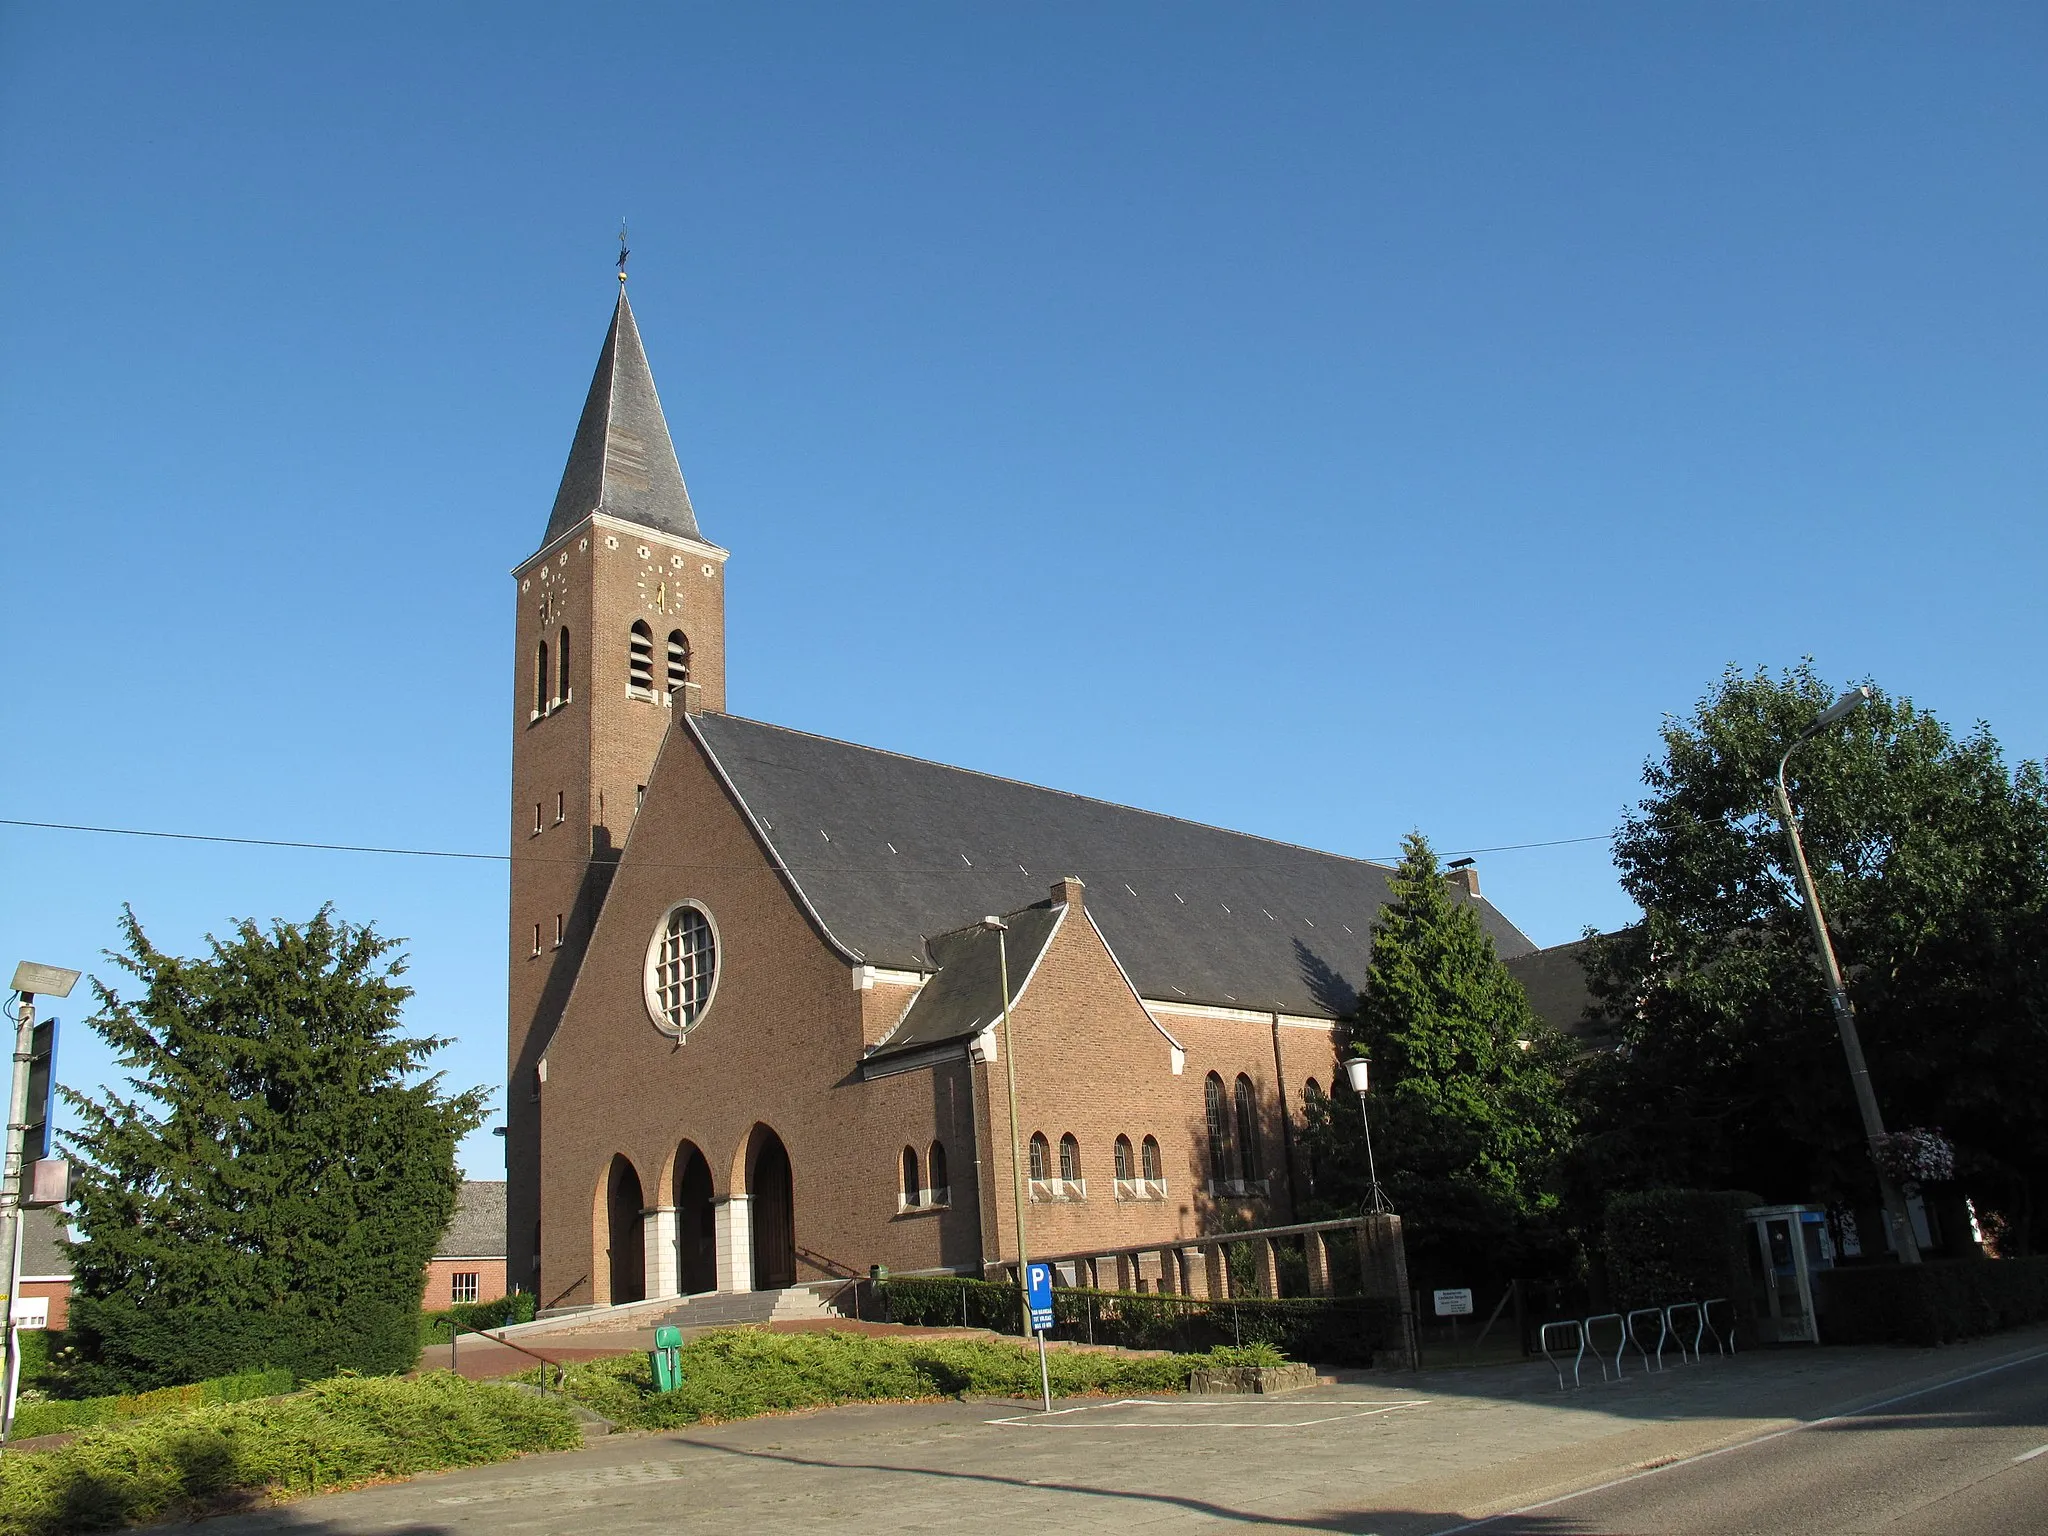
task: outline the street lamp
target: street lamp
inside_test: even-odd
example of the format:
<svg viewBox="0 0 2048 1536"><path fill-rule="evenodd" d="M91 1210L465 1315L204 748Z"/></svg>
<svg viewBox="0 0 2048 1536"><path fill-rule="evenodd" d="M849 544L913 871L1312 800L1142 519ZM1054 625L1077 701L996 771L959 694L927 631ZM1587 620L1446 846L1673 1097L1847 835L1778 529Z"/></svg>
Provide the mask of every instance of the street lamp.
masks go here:
<svg viewBox="0 0 2048 1536"><path fill-rule="evenodd" d="M1021 1299L1025 1297L1028 1256L1026 1237L1026 1206L1017 1103L1014 1051L1011 1034L1006 939L1008 925L1002 917L990 914L982 919L982 927L995 933L998 945L1001 1019L1001 1051L1005 1072L1012 1160L1013 1200L1018 1242L1017 1279ZM1031 1333L1028 1299L1022 1299L1026 1337Z"/></svg>
<svg viewBox="0 0 2048 1536"><path fill-rule="evenodd" d="M35 1053L35 997L39 994L61 999L69 995L81 975L75 970L24 961L18 964L11 983L20 999L16 1017L17 1031L4 1160L4 1183L0 1183L0 1205L10 1228L4 1388L0 1388L0 1447L11 1433L17 1395L21 1354L16 1323L23 1242L23 1208L28 1195L25 1157L30 1069Z"/></svg>
<svg viewBox="0 0 2048 1536"><path fill-rule="evenodd" d="M1350 1085L1358 1096L1367 1145L1370 1183L1369 1196L1375 1214L1389 1214L1389 1204L1376 1173L1376 1161L1373 1152L1367 1106L1370 1060L1366 1056L1348 1058L1343 1064Z"/></svg>
<svg viewBox="0 0 2048 1536"><path fill-rule="evenodd" d="M1884 1153L1886 1133L1861 1044L1850 997L1846 990L1802 844L1787 785L1787 766L1792 753L1808 740L1841 721L1874 698L1873 689L1866 685L1845 692L1787 747L1778 767L1775 783L1776 805L1787 839L1848 1066L1859 1111L1879 1183L1894 1248L1902 1263L1918 1264L1922 1257L1902 1192L1888 1170Z"/></svg>

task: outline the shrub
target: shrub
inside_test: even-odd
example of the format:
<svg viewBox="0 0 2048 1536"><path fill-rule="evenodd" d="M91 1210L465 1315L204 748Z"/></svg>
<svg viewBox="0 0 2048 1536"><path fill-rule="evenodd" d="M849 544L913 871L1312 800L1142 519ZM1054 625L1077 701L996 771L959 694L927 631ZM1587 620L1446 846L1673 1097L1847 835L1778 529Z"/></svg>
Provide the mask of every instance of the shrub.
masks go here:
<svg viewBox="0 0 2048 1536"><path fill-rule="evenodd" d="M67 1446L49 1452L9 1454L0 1464L0 1536L53 1536L196 1513L254 1495L309 1493L377 1479L506 1459L528 1451L569 1448L580 1443L580 1433L563 1403L506 1386L467 1382L446 1372L412 1380L339 1377L287 1397L212 1406L89 1430Z"/></svg>
<svg viewBox="0 0 2048 1536"><path fill-rule="evenodd" d="M420 1313L420 1335L422 1345L449 1343L452 1336L452 1323L459 1323L466 1332L493 1329L533 1321L535 1314L535 1296L529 1292L513 1292L487 1302L457 1304L449 1308Z"/></svg>
<svg viewBox="0 0 2048 1536"><path fill-rule="evenodd" d="M1370 1365L1375 1352L1401 1347L1402 1304L1390 1298L1346 1296L1311 1299L1240 1298L1209 1300L1167 1294L1055 1288L1053 1336L1075 1341L1114 1344L1129 1348L1193 1351L1246 1343L1267 1343L1293 1359L1339 1365ZM908 1324L984 1327L1010 1334L1022 1333L1018 1288L1008 1283L919 1277L889 1280L882 1288L889 1321Z"/></svg>
<svg viewBox="0 0 2048 1536"><path fill-rule="evenodd" d="M1998 1259L1930 1260L1917 1265L1871 1264L1821 1271L1816 1277L1816 1307L1822 1339L1836 1343L1894 1343L1929 1346L2048 1320L2048 1257Z"/></svg>
<svg viewBox="0 0 2048 1536"><path fill-rule="evenodd" d="M1605 1249L1614 1305L1620 1309L1667 1304L1690 1299L1728 1298L1739 1313L1747 1313L1748 1276L1743 1219L1745 1210L1763 1201L1749 1192L1676 1189L1654 1189L1614 1194L1608 1201L1605 1218Z"/></svg>
<svg viewBox="0 0 2048 1536"><path fill-rule="evenodd" d="M144 1418L210 1404L223 1404L290 1393L298 1384L289 1370L275 1369L240 1373L186 1386L163 1388L144 1393L71 1400L28 1401L20 1405L13 1427L13 1437L22 1439L121 1420Z"/></svg>
<svg viewBox="0 0 2048 1536"><path fill-rule="evenodd" d="M731 1329L702 1336L681 1348L683 1386L670 1394L655 1393L646 1355L616 1357L568 1367L566 1389L571 1397L617 1423L643 1428L666 1428L839 1403L972 1396L1030 1396L1040 1391L1038 1355L1017 1344L987 1340L882 1338L834 1331L783 1334ZM1048 1355L1048 1369L1055 1394L1182 1391L1192 1369L1216 1364L1206 1355L1127 1356L1059 1350ZM1277 1353L1269 1350L1221 1364L1280 1363Z"/></svg>

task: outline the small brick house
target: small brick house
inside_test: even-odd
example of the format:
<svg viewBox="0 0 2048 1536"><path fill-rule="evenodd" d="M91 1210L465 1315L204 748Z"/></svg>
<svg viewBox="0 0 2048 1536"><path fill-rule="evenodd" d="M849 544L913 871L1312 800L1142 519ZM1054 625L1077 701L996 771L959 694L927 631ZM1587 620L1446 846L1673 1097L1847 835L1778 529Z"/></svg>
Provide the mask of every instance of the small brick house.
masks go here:
<svg viewBox="0 0 2048 1536"><path fill-rule="evenodd" d="M428 1310L439 1310L460 1303L496 1300L506 1294L505 1221L505 1182L468 1180L461 1185L454 1213L433 1258L428 1262L422 1306Z"/></svg>
<svg viewBox="0 0 2048 1536"><path fill-rule="evenodd" d="M540 548L516 567L505 1242L509 1281L551 1309L697 1292L775 1288L868 1270L987 1272L1018 1254L1014 1168L1033 1255L1079 1254L1292 1220L1311 1186L1297 1143L1303 1103L1341 1083L1333 1031L1365 969L1389 868L753 721L726 710L724 550L703 535L685 487L630 306L622 289ZM1451 879L1508 959L1535 950L1461 869ZM991 682L1029 693L1035 673L1021 658Z"/></svg>
<svg viewBox="0 0 2048 1536"><path fill-rule="evenodd" d="M42 1297L48 1299L48 1328L62 1331L68 1324L68 1306L74 1274L66 1244L68 1218L60 1208L27 1209L23 1214L21 1293L24 1298Z"/></svg>

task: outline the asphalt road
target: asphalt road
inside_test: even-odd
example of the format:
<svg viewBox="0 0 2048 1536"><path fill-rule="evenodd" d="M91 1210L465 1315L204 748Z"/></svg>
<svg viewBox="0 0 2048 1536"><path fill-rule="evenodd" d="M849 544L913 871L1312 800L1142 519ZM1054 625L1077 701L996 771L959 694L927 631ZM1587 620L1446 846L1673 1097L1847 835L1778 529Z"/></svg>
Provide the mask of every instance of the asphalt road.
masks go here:
<svg viewBox="0 0 2048 1536"><path fill-rule="evenodd" d="M2029 1362L1765 1437L1511 1515L1453 1528L1480 1536L1744 1536L1749 1533L1843 1536L1885 1532L1885 1536L2006 1536L2048 1532L2048 1355Z"/></svg>

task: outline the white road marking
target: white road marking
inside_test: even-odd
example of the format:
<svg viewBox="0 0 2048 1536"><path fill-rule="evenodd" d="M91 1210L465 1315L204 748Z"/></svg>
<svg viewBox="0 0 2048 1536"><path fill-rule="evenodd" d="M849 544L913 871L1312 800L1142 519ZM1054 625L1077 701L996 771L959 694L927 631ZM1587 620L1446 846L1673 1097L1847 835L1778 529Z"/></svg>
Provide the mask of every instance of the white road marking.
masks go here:
<svg viewBox="0 0 2048 1536"><path fill-rule="evenodd" d="M2048 1444L2044 1444L2013 1458L2015 1464L2029 1461L2048 1453Z"/></svg>
<svg viewBox="0 0 2048 1536"><path fill-rule="evenodd" d="M1990 1375L2048 1358L2048 1350L2039 1350L1963 1375L1815 1420L1803 1422L1730 1445L1633 1472L1575 1492L1437 1530L1428 1536L1456 1536L1500 1521L1544 1510L1636 1481L1754 1447L1810 1429L1831 1425Z"/></svg>
<svg viewBox="0 0 2048 1536"><path fill-rule="evenodd" d="M1187 1399L1126 1399L1054 1410L1052 1414L1028 1413L984 1421L995 1427L1059 1429L1072 1428L1094 1428L1106 1430L1132 1430L1293 1429L1366 1418L1427 1405L1425 1400L1311 1400L1289 1403L1276 1400L1262 1405L1299 1411L1324 1408L1354 1410L1293 1419L1111 1422L1076 1423L1068 1416L1124 1409L1167 1408L1186 1410L1209 1409L1242 1409L1250 1405L1237 1401L1206 1401Z"/></svg>

